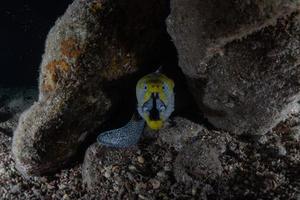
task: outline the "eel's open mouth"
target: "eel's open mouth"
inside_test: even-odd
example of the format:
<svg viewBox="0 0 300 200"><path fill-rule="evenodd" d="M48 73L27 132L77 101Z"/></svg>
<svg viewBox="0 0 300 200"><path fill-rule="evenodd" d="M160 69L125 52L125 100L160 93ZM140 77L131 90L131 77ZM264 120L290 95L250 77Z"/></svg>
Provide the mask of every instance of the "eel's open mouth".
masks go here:
<svg viewBox="0 0 300 200"><path fill-rule="evenodd" d="M150 120L155 121L161 120L160 119L160 115L159 111L157 107L156 99L160 98L159 97L158 93L152 93L150 101L151 99L153 103L152 109L150 110L150 114L149 116Z"/></svg>

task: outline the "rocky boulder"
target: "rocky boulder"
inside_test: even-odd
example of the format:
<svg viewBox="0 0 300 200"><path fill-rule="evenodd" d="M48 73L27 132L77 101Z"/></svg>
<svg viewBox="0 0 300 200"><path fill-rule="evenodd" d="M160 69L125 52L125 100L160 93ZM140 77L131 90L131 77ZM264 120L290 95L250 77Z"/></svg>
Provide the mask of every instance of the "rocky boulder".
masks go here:
<svg viewBox="0 0 300 200"><path fill-rule="evenodd" d="M114 111L124 109L124 104L128 103L127 108L134 105L134 93L135 75L149 69L149 64L155 62L161 55L165 39L164 21L168 10L166 3L153 0L143 2L135 0L127 2L112 0L75 0L69 7L66 12L55 24L47 38L45 50L40 68L39 91L39 99L32 107L21 115L13 140L13 153L17 168L24 176L38 175L56 170L64 165L76 152L78 148L88 135L95 132L104 122L113 119L109 118Z"/></svg>
<svg viewBox="0 0 300 200"><path fill-rule="evenodd" d="M167 20L168 31L173 40L178 52L179 64L187 78L191 93L193 94L199 107L208 119L215 127L229 131L236 134L248 133L253 134L263 134L272 128L281 120L285 119L289 113L297 111L300 92L299 87L300 70L299 63L300 45L299 41L300 29L298 10L300 1L284 0L258 1L254 0L246 1L238 1L232 0L228 1L216 0L211 1L197 0L171 0L171 13Z"/></svg>
<svg viewBox="0 0 300 200"><path fill-rule="evenodd" d="M96 143L89 147L86 153L82 169L83 181L89 191L99 194L103 198L133 198L141 196L147 198L159 198L163 196L167 198L173 198L175 194L179 198L186 196L192 196L191 190L185 190L192 185L196 187L211 182L218 181L222 181L222 175L226 172L228 180L234 172L236 162L232 162L236 158L231 158L231 168L224 167L227 163L226 157L229 150L238 151L237 141L232 138L228 133L207 130L206 128L187 119L179 117L175 117L174 123L168 125L157 133L145 128L144 135L138 145L125 149L107 148Z"/></svg>

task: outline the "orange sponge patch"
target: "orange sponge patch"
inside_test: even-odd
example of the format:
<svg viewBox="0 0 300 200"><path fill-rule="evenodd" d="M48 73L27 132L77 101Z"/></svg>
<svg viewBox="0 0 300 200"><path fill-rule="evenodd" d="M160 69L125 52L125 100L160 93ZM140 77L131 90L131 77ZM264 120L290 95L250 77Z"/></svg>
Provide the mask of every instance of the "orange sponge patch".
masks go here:
<svg viewBox="0 0 300 200"><path fill-rule="evenodd" d="M43 83L43 87L42 87L44 91L48 92L52 91L56 88L56 84L58 80L59 75L62 73L66 73L70 68L69 64L65 61L63 60L59 60L61 61L54 60L46 65L46 74Z"/></svg>
<svg viewBox="0 0 300 200"><path fill-rule="evenodd" d="M101 76L107 80L112 80L117 79L122 77L123 75L132 73L136 71L137 71L137 63L135 57L130 54L125 55L127 56L120 56L116 55L113 57L112 58L110 63L103 71L101 75Z"/></svg>
<svg viewBox="0 0 300 200"><path fill-rule="evenodd" d="M78 58L80 56L81 52L81 50L79 44L77 40L73 38L69 38L61 42L61 53L65 56L69 58Z"/></svg>
<svg viewBox="0 0 300 200"><path fill-rule="evenodd" d="M98 1L94 1L91 5L90 9L92 13L97 13L103 9L103 6L100 0L96 0Z"/></svg>

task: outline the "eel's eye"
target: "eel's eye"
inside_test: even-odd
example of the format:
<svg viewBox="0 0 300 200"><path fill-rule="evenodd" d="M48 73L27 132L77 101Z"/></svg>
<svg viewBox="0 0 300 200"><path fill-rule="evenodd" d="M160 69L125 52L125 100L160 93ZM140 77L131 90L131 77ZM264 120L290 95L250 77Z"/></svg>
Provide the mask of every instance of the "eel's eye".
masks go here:
<svg viewBox="0 0 300 200"><path fill-rule="evenodd" d="M162 86L162 88L165 92L168 88L168 87L165 82Z"/></svg>
<svg viewBox="0 0 300 200"><path fill-rule="evenodd" d="M149 108L147 107L143 107L142 110L144 112L148 112L149 110Z"/></svg>
<svg viewBox="0 0 300 200"><path fill-rule="evenodd" d="M144 85L144 90L146 91L148 89L147 85Z"/></svg>
<svg viewBox="0 0 300 200"><path fill-rule="evenodd" d="M166 110L166 106L164 105L160 105L159 107L159 111L162 112L164 112Z"/></svg>

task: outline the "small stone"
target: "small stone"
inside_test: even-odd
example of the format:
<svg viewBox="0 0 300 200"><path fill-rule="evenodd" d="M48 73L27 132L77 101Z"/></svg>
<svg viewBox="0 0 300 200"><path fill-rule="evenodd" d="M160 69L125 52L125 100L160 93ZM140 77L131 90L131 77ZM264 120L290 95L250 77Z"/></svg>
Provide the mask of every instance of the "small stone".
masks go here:
<svg viewBox="0 0 300 200"><path fill-rule="evenodd" d="M114 184L113 189L114 191L118 192L120 190L119 186L115 185Z"/></svg>
<svg viewBox="0 0 300 200"><path fill-rule="evenodd" d="M300 130L298 126L294 128L291 130L291 131L290 135L291 139L297 142L299 142L300 140Z"/></svg>
<svg viewBox="0 0 300 200"><path fill-rule="evenodd" d="M285 147L284 146L280 144L279 146L278 144L278 155L281 156L286 156L287 152Z"/></svg>
<svg viewBox="0 0 300 200"><path fill-rule="evenodd" d="M15 185L12 187L10 192L13 194L14 194L18 193L21 189L20 185L18 184L16 185Z"/></svg>
<svg viewBox="0 0 300 200"><path fill-rule="evenodd" d="M164 168L165 171L171 171L172 169L171 165L165 165Z"/></svg>
<svg viewBox="0 0 300 200"><path fill-rule="evenodd" d="M3 174L7 173L6 172L6 170L3 165L3 167L0 166L0 175Z"/></svg>
<svg viewBox="0 0 300 200"><path fill-rule="evenodd" d="M59 184L59 189L61 190L65 190L63 189L67 188L67 186L63 184L61 184L60 186Z"/></svg>
<svg viewBox="0 0 300 200"><path fill-rule="evenodd" d="M148 198L140 194L138 195L139 199L145 200L148 200Z"/></svg>
<svg viewBox="0 0 300 200"><path fill-rule="evenodd" d="M47 181L47 178L45 177L41 177L40 181L44 183L48 182Z"/></svg>
<svg viewBox="0 0 300 200"><path fill-rule="evenodd" d="M165 171L159 171L157 174L157 176L161 178L165 178L166 176L166 175Z"/></svg>
<svg viewBox="0 0 300 200"><path fill-rule="evenodd" d="M142 164L146 161L145 160L142 156L138 156L137 159L140 164Z"/></svg>
<svg viewBox="0 0 300 200"><path fill-rule="evenodd" d="M160 184L161 184L159 180L155 179L151 179L150 182L153 188L153 189L157 189L160 188Z"/></svg>
<svg viewBox="0 0 300 200"><path fill-rule="evenodd" d="M64 194L63 197L64 200L69 200L71 198L66 194Z"/></svg>
<svg viewBox="0 0 300 200"><path fill-rule="evenodd" d="M47 189L52 190L56 188L52 185L48 184L47 184Z"/></svg>
<svg viewBox="0 0 300 200"><path fill-rule="evenodd" d="M168 154L167 154L165 158L167 162L171 162L172 160L172 154L170 153Z"/></svg>
<svg viewBox="0 0 300 200"><path fill-rule="evenodd" d="M131 165L127 168L131 171L135 171L136 169L137 168L133 165Z"/></svg>
<svg viewBox="0 0 300 200"><path fill-rule="evenodd" d="M114 178L116 179L114 180L117 185L122 185L123 183L122 179L120 179L122 178L118 176Z"/></svg>
<svg viewBox="0 0 300 200"><path fill-rule="evenodd" d="M139 191L143 190L147 188L147 185L145 183L141 182L139 184L138 182L135 186L135 191L137 192L141 192Z"/></svg>
<svg viewBox="0 0 300 200"><path fill-rule="evenodd" d="M127 172L127 176L130 181L135 181L133 174L129 172Z"/></svg>
<svg viewBox="0 0 300 200"><path fill-rule="evenodd" d="M104 174L105 179L106 178L110 178L111 176L111 172L110 171L106 171Z"/></svg>
<svg viewBox="0 0 300 200"><path fill-rule="evenodd" d="M266 135L263 135L259 138L258 142L261 144L266 144L268 141L268 139Z"/></svg>
<svg viewBox="0 0 300 200"><path fill-rule="evenodd" d="M112 172L115 173L119 173L120 171L120 167L118 166L113 166L112 168Z"/></svg>
<svg viewBox="0 0 300 200"><path fill-rule="evenodd" d="M192 190L192 194L194 197L197 193L197 188L193 187Z"/></svg>
<svg viewBox="0 0 300 200"><path fill-rule="evenodd" d="M40 191L38 189L34 188L32 190L35 196L40 197L41 195Z"/></svg>

